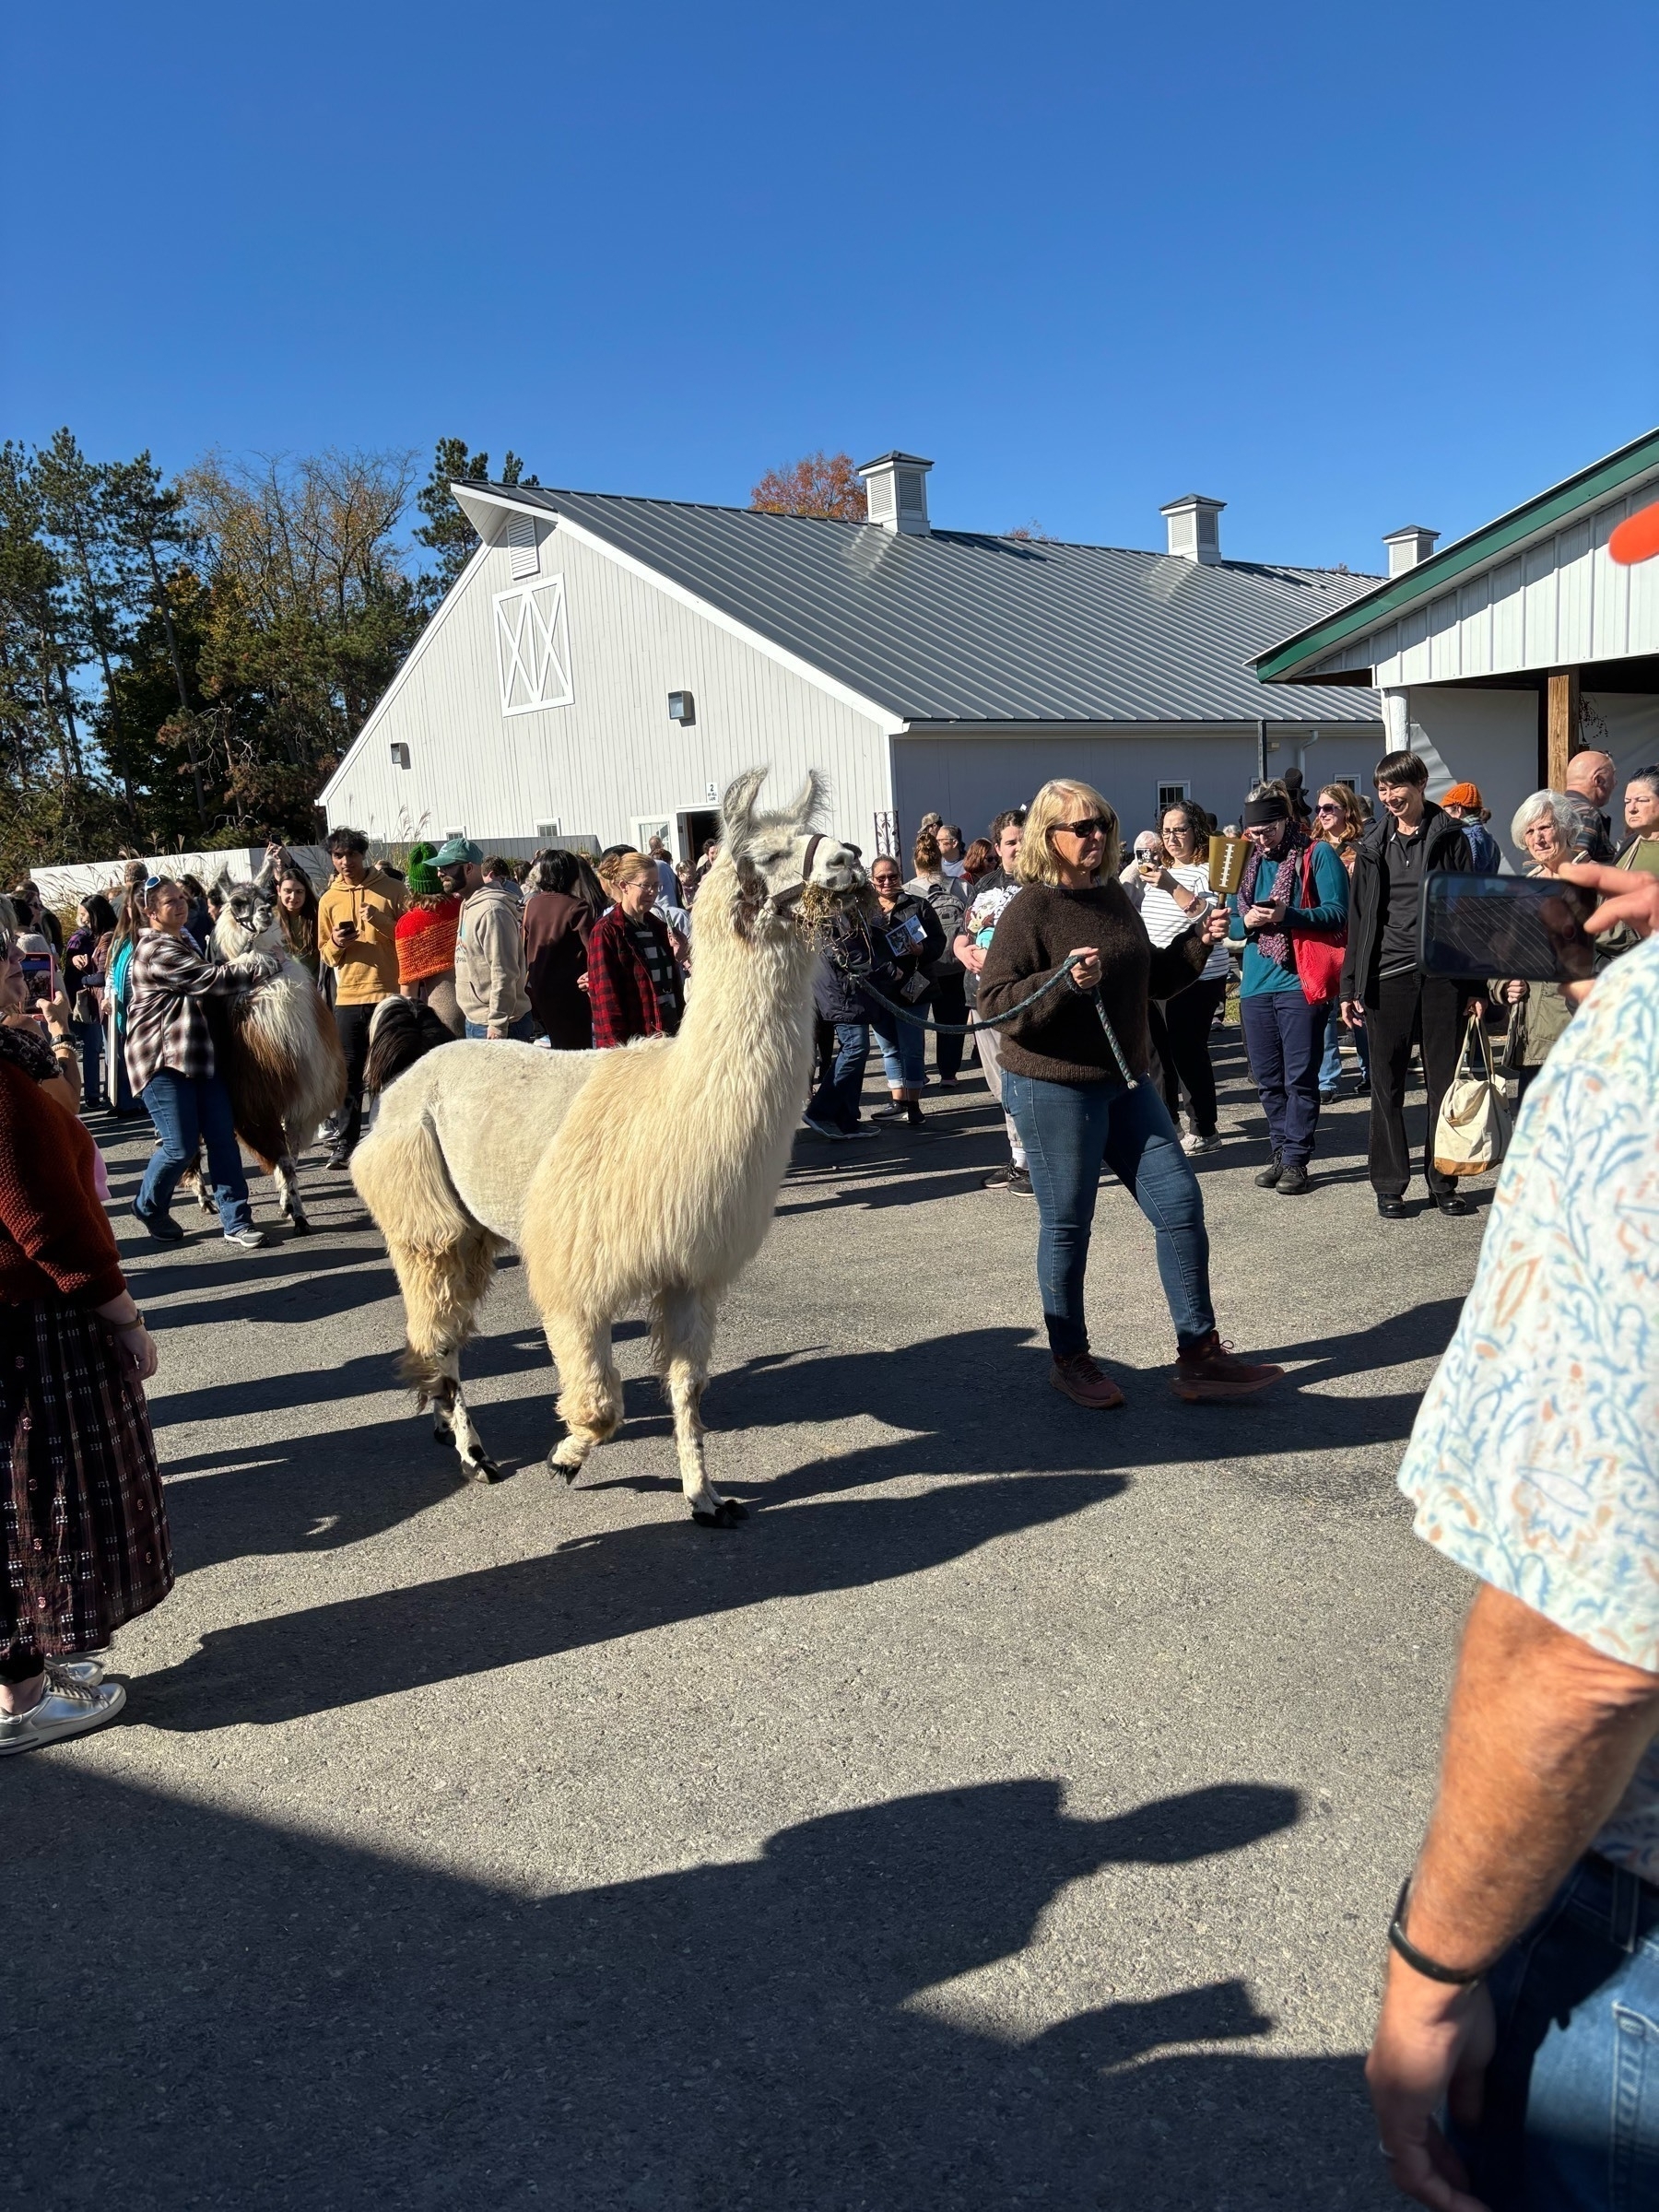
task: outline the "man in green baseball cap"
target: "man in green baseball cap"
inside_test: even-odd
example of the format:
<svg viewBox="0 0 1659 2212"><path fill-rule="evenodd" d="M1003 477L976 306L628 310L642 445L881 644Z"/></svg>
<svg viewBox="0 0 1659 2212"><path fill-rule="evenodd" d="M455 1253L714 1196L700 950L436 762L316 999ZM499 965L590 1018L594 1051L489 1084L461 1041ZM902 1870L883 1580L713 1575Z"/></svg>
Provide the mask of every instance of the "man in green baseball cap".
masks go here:
<svg viewBox="0 0 1659 2212"><path fill-rule="evenodd" d="M533 1041L534 1021L526 987L526 965L522 911L517 899L501 885L485 881L482 870L484 850L473 841L459 836L449 839L435 853L432 864L446 889L463 895L456 943L455 973L456 996L469 1039Z"/></svg>

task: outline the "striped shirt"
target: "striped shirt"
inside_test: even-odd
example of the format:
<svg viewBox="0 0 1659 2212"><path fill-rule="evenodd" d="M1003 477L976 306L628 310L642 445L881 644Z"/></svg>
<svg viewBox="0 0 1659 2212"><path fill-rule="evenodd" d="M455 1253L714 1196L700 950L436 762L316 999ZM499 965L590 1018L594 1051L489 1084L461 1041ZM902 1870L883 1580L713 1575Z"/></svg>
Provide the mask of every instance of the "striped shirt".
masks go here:
<svg viewBox="0 0 1659 2212"><path fill-rule="evenodd" d="M257 954L222 964L204 960L186 939L159 929L146 930L135 944L127 973L125 1054L129 1083L135 1095L139 1095L157 1072L167 1067L188 1080L203 1079L216 1073L214 1048L204 1002L208 996L228 997L276 971L277 962Z"/></svg>

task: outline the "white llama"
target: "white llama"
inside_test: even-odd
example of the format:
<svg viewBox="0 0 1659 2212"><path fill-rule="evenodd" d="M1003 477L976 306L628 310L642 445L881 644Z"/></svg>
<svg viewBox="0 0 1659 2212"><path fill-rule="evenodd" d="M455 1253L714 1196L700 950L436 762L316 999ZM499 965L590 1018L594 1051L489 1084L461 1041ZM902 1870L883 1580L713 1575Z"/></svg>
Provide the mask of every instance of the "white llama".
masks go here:
<svg viewBox="0 0 1659 2212"><path fill-rule="evenodd" d="M760 769L736 779L724 798L724 841L695 903L694 984L680 1034L599 1053L550 1053L510 1041L448 1043L429 1052L386 1090L376 1124L351 1161L355 1183L386 1238L405 1299L408 1345L405 1371L475 1480L497 1478L462 1396L458 1361L502 1246L518 1248L561 1381L557 1410L568 1428L549 1464L569 1481L621 1420L622 1392L610 1345L613 1323L630 1309L650 1307L654 1361L670 1394L684 1494L700 1524L727 1525L744 1513L708 1479L700 1412L720 1300L764 1241L806 1092L811 1061L813 945L797 911L804 892L845 893L865 881L855 853L813 829L825 792L816 774L784 812L757 812Z"/></svg>

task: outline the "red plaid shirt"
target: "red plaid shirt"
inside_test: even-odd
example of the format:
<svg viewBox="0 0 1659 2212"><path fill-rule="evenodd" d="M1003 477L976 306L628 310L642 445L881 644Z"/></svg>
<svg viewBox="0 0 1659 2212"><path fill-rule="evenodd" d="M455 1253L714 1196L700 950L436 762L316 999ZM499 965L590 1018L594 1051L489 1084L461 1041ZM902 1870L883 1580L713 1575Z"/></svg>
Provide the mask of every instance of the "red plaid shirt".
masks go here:
<svg viewBox="0 0 1659 2212"><path fill-rule="evenodd" d="M592 927L587 948L588 993L594 1048L619 1046L638 1038L677 1033L680 1020L680 1003L660 998L647 966L630 938L629 924L619 909L613 907ZM652 914L642 919L659 942L662 959L677 974L665 925Z"/></svg>

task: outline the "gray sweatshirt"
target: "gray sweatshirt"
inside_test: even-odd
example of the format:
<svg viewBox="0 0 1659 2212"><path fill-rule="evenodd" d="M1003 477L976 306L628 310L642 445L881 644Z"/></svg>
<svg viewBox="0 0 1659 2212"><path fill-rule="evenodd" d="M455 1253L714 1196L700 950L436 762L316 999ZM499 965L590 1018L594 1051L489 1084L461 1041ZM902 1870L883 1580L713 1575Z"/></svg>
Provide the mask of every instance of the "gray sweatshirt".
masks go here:
<svg viewBox="0 0 1659 2212"><path fill-rule="evenodd" d="M488 883L466 896L458 921L455 968L456 998L463 1018L470 1023L505 1029L529 1011L522 906L516 897L503 886Z"/></svg>

